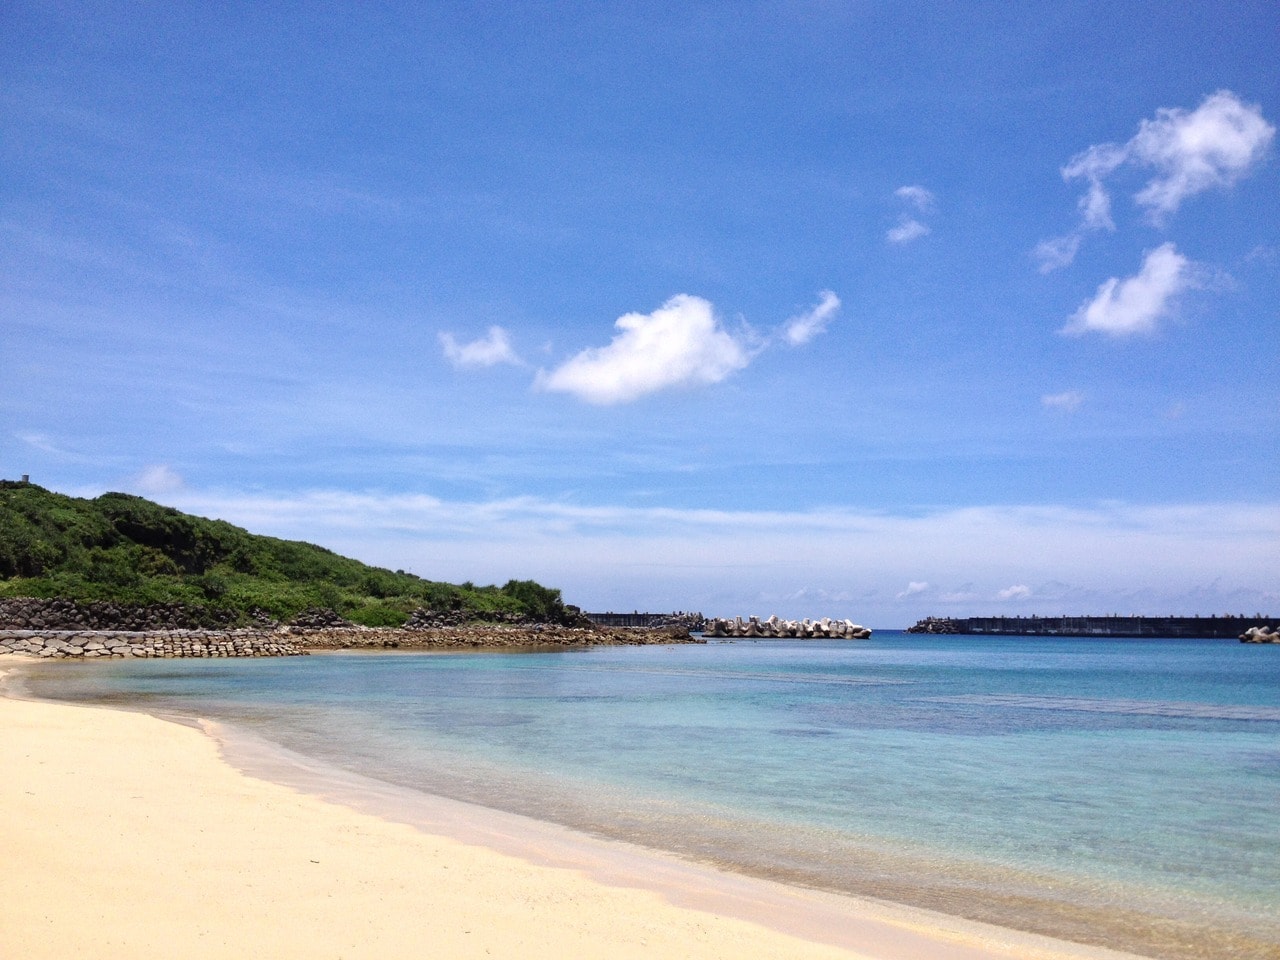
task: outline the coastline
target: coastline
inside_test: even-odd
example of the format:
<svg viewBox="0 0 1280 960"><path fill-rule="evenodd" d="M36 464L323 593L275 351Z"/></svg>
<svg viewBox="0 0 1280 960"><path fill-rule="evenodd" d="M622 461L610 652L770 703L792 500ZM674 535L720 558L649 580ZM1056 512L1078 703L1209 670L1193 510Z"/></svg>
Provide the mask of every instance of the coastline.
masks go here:
<svg viewBox="0 0 1280 960"><path fill-rule="evenodd" d="M0 756L8 775L0 789L0 854L8 866L0 885L7 908L0 920L0 949L31 957L241 956L418 956L426 946L436 956L585 956L786 957L955 960L1121 958L1120 954L886 903L821 893L722 872L543 823L431 797L326 769L208 723L201 730L125 710L13 699L0 696Z"/></svg>

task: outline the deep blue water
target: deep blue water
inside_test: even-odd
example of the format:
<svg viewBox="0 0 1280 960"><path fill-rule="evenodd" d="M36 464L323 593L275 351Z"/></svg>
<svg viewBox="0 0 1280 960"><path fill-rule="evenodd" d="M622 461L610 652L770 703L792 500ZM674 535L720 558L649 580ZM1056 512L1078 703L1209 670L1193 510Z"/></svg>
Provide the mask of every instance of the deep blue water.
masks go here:
<svg viewBox="0 0 1280 960"><path fill-rule="evenodd" d="M864 642L768 641L510 654L341 655L271 660L124 661L41 665L30 684L42 696L130 703L145 709L200 715L244 725L292 749L389 781L633 840L785 880L882 896L1016 925L1171 956L1216 956L1214 946L1241 937L1238 956L1280 955L1280 649L1219 641L931 637L882 632Z"/></svg>

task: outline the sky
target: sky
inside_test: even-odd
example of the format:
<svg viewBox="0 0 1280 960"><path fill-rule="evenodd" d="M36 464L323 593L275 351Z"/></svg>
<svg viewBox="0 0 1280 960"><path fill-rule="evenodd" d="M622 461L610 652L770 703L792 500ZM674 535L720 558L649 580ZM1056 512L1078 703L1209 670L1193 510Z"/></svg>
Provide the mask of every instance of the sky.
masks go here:
<svg viewBox="0 0 1280 960"><path fill-rule="evenodd" d="M83 497L114 489L433 579L484 584L535 578L587 610L697 610L719 616L845 617L880 628L903 627L923 616L1280 613L1280 21L1273 2L757 3L10 3L0 11L0 474Z"/></svg>

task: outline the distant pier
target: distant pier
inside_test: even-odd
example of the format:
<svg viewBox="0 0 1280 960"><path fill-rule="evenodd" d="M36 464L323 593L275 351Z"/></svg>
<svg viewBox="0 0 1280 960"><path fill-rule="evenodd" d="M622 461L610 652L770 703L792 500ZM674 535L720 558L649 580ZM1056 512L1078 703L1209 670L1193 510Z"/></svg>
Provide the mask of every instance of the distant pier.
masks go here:
<svg viewBox="0 0 1280 960"><path fill-rule="evenodd" d="M1280 628L1280 618L1216 616L1200 617L1097 616L1060 617L1015 617L925 618L907 630L912 633L1082 637L1142 637L1220 639L1236 639L1253 627Z"/></svg>

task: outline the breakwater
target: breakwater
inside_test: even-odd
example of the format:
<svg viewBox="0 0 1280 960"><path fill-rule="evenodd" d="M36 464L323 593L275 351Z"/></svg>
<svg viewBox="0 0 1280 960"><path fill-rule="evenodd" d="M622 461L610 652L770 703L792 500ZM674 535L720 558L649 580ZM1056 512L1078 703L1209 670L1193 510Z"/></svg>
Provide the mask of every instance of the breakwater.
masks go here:
<svg viewBox="0 0 1280 960"><path fill-rule="evenodd" d="M1015 617L926 618L907 629L908 633L1086 637L1147 637L1213 639L1236 639L1253 627L1264 627L1274 629L1280 625L1279 618L1217 616L1197 617L1097 616L1060 617L1019 616Z"/></svg>
<svg viewBox="0 0 1280 960"><path fill-rule="evenodd" d="M733 619L710 618L703 627L704 636L716 638L753 638L866 639L871 636L872 630L851 621L823 618L819 620L784 620L772 615L764 620L753 616L744 621L740 616Z"/></svg>

